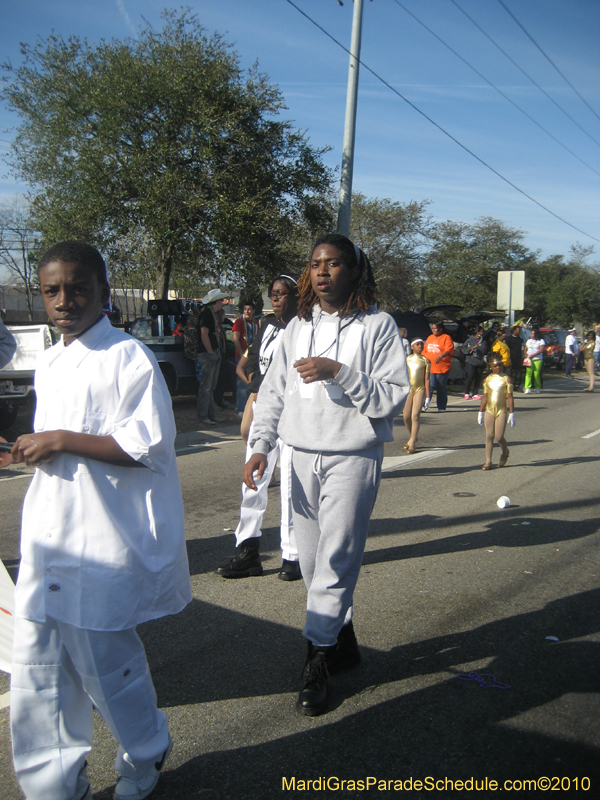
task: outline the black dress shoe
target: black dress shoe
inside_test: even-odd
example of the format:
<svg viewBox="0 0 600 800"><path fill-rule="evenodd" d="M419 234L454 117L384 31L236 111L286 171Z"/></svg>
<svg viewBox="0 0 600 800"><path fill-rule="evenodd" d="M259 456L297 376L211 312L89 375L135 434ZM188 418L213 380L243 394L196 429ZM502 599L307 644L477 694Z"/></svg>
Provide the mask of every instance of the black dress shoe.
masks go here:
<svg viewBox="0 0 600 800"><path fill-rule="evenodd" d="M262 575L263 570L259 554L259 538L254 537L243 542L236 548L236 554L225 564L218 567L215 573L225 578L243 578Z"/></svg>
<svg viewBox="0 0 600 800"><path fill-rule="evenodd" d="M329 674L333 675L343 670L350 669L358 665L362 661L352 622L343 626L339 632L337 645L328 649L327 664Z"/></svg>
<svg viewBox="0 0 600 800"><path fill-rule="evenodd" d="M325 712L328 704L328 691L329 671L327 665L327 659L328 653L335 648L316 648L309 642L308 649L308 655L303 672L304 685L298 696L297 707L301 715L316 716Z"/></svg>
<svg viewBox="0 0 600 800"><path fill-rule="evenodd" d="M283 559L281 568L277 576L280 579L286 581L296 581L302 578L299 562Z"/></svg>

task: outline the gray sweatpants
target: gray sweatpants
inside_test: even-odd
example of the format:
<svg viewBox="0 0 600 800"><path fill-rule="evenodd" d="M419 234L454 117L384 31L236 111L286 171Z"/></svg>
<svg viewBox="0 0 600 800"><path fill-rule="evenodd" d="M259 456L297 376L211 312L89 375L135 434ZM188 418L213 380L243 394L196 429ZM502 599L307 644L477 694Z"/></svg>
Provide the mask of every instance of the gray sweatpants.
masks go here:
<svg viewBox="0 0 600 800"><path fill-rule="evenodd" d="M379 487L384 444L378 444L368 449L351 453L325 454L295 449L292 453L292 501L294 528L296 535L301 570L308 594L306 623L303 632L304 637L315 645L324 647L335 645L341 627L352 619L353 594L358 578L365 546L369 522Z"/></svg>

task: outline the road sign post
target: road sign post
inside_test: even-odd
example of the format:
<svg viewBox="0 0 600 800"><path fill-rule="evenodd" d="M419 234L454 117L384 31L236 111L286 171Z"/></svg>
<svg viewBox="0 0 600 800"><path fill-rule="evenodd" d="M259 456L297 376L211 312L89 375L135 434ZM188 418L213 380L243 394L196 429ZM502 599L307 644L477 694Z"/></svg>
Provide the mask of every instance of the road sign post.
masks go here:
<svg viewBox="0 0 600 800"><path fill-rule="evenodd" d="M497 298L497 309L507 310L508 324L512 327L514 320L515 309L523 310L524 306L525 271L520 270L518 271L498 271Z"/></svg>

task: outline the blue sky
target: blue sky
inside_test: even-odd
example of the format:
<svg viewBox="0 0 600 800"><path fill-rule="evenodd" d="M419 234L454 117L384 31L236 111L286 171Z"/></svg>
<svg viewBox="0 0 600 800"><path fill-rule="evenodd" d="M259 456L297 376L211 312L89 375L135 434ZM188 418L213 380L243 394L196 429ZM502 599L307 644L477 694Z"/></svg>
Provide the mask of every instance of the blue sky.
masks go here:
<svg viewBox="0 0 600 800"><path fill-rule="evenodd" d="M365 0L361 60L463 145L524 192L585 233L578 232L540 208L486 168L361 66L353 189L371 197L385 197L402 202L430 200L433 218L471 222L482 216L492 216L525 232L525 244L547 256L558 252L567 255L572 244L594 245L600 254L600 232L600 6L599 0L501 0L589 105L593 112L573 91L498 0ZM189 0L188 4L209 33L220 32L237 50L243 68L256 62L282 92L289 110L282 112L307 134L314 146L333 148L324 158L330 166L340 166L349 56L285 0ZM0 58L19 63L19 41L31 43L51 32L87 37L89 41L135 36L144 17L156 27L161 27L160 14L166 3L153 0L44 0L1 0ZM303 11L349 48L353 8L351 0L293 0ZM505 99L403 9L402 4L573 153L567 151ZM0 107L0 154L5 153L11 134L5 130L18 121ZM1 169L0 200L4 201L22 189ZM461 12L460 7L550 96L550 100Z"/></svg>

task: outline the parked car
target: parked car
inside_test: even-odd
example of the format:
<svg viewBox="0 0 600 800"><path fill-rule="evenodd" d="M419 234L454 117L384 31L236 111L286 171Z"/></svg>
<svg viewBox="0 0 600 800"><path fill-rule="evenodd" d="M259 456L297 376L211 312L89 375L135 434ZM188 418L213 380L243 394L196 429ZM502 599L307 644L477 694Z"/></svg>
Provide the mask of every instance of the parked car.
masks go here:
<svg viewBox="0 0 600 800"><path fill-rule="evenodd" d="M540 328L540 332L546 343L546 347L544 357L544 366L560 368L564 358L565 348L565 343L567 331L551 328Z"/></svg>
<svg viewBox="0 0 600 800"><path fill-rule="evenodd" d="M11 361L0 370L0 429L3 430L11 426L17 417L19 405L23 404L34 390L34 372L38 356L56 341L53 331L49 325L43 324L20 326L7 326L17 341L17 348Z"/></svg>

